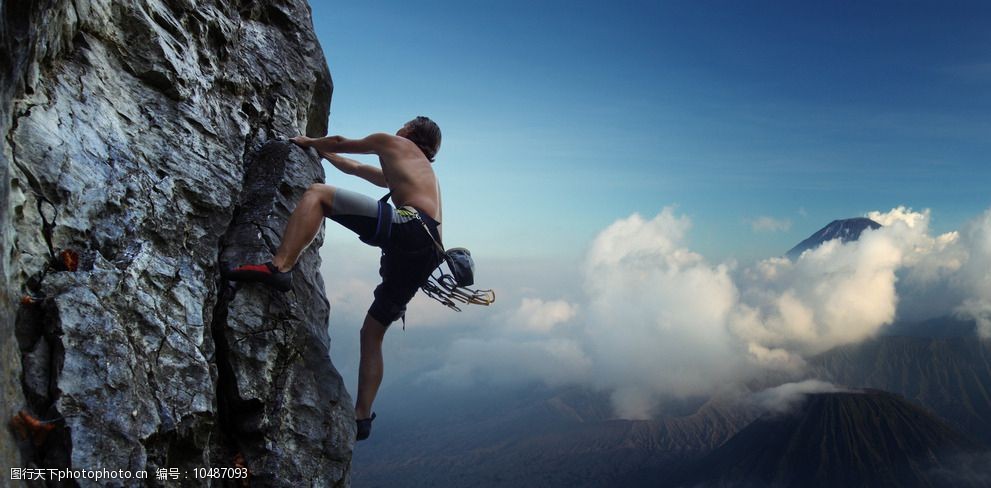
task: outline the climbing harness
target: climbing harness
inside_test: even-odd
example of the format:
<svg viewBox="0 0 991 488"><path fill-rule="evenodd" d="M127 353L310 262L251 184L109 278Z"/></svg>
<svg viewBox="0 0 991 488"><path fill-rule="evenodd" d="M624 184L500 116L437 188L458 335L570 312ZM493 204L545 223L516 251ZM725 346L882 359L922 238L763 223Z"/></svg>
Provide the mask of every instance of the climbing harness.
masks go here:
<svg viewBox="0 0 991 488"><path fill-rule="evenodd" d="M470 288L474 283L474 263L469 251L464 248L453 248L446 250L436 238L418 212L416 217L434 243L439 257L443 257L441 262L428 278L427 282L421 285L421 289L426 295L453 310L460 312L459 303L489 306L496 300L494 290L481 290ZM392 195L389 191L378 203L378 222L375 235L369 240L361 239L365 242L387 242L392 224L392 208L387 201ZM447 265L449 273L445 273L442 268L443 263ZM383 223L386 219L388 223L383 231Z"/></svg>

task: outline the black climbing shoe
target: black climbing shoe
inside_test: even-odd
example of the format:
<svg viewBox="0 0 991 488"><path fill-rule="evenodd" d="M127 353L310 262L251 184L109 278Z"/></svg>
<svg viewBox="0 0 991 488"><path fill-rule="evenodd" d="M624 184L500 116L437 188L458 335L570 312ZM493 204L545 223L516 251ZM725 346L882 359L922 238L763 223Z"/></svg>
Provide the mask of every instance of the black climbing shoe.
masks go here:
<svg viewBox="0 0 991 488"><path fill-rule="evenodd" d="M262 264L245 264L228 271L224 274L225 278L234 281L257 282L264 283L281 292L288 292L292 287L292 271L281 272L270 262Z"/></svg>
<svg viewBox="0 0 991 488"><path fill-rule="evenodd" d="M356 420L357 426L357 433L356 440L359 441L367 439L370 435L372 422L376 417L376 414L373 412L370 418Z"/></svg>

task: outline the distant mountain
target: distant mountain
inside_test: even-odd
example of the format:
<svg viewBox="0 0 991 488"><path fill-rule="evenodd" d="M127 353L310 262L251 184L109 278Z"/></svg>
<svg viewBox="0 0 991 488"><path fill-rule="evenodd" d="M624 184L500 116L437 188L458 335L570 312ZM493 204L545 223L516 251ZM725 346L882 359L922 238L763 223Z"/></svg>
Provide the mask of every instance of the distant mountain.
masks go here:
<svg viewBox="0 0 991 488"><path fill-rule="evenodd" d="M918 487L941 486L943 472L953 472L961 456L982 450L983 446L956 431L932 413L896 395L878 390L866 390L862 392L812 394L796 411L785 414L767 414L752 423L727 442L699 461L692 473L680 481L682 485L696 487ZM967 486L966 482L955 479L954 486Z"/></svg>
<svg viewBox="0 0 991 488"><path fill-rule="evenodd" d="M883 336L894 336L928 338L948 338L955 337L976 340L977 336L976 328L978 324L973 320L960 319L949 315L920 321L898 321L883 328L879 333Z"/></svg>
<svg viewBox="0 0 991 488"><path fill-rule="evenodd" d="M850 218L852 219L835 220L812 235L794 247L786 253L787 257L793 260L799 257L804 251L815 248L825 242L835 239L841 239L842 242L857 240L863 231L869 229L877 229L881 227L879 223L867 218Z"/></svg>
<svg viewBox="0 0 991 488"><path fill-rule="evenodd" d="M985 443L991 445L991 341L978 338L974 332L974 322L944 318L913 324L891 326L882 336L857 344L835 348L809 360L810 373L815 378L852 387L875 388L896 393L932 410L959 430L975 436Z"/></svg>

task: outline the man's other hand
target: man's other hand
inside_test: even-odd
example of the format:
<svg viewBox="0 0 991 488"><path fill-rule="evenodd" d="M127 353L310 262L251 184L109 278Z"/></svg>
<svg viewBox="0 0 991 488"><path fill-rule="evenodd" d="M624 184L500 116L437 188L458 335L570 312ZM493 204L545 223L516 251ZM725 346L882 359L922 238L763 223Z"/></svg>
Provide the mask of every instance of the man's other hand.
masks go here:
<svg viewBox="0 0 991 488"><path fill-rule="evenodd" d="M344 158L335 153L326 152L317 150L318 155L324 159L333 162L340 162L347 158Z"/></svg>

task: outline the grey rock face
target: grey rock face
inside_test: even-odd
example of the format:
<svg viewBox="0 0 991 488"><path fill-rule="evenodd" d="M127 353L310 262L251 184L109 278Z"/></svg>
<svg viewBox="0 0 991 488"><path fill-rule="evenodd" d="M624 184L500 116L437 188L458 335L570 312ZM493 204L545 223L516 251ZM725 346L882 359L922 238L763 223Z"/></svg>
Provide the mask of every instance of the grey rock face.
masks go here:
<svg viewBox="0 0 991 488"><path fill-rule="evenodd" d="M302 0L229 1L149 0L126 2L103 0L1 2L0 59L12 61L1 72L0 127L5 135L0 163L0 286L1 413L8 419L22 407L55 426L47 436L19 439L0 433L0 454L9 466L148 471L153 480L157 468L178 468L193 477L192 468L246 465L259 486L347 486L354 431L352 403L329 357L328 313L316 244L304 253L294 275L294 289L283 295L258 285L234 286L219 277L220 266L270 258L290 212L307 186L324 178L317 158L277 138L299 134L324 135L333 84L312 28L308 7ZM116 482L125 486L155 485L155 480Z"/></svg>

